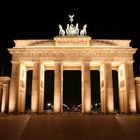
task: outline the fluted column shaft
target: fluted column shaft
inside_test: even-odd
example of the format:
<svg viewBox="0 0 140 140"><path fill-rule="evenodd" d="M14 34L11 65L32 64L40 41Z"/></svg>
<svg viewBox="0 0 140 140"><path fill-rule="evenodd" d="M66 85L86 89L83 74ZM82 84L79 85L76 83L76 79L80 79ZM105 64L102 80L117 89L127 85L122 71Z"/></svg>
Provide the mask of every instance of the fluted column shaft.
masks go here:
<svg viewBox="0 0 140 140"><path fill-rule="evenodd" d="M101 112L108 113L113 113L114 111L114 105L113 94L113 90L112 75L112 68L111 64L106 62L107 63L105 63L101 66L100 73L100 78L101 76L100 82L101 80L100 84L101 86L100 85L101 89Z"/></svg>
<svg viewBox="0 0 140 140"><path fill-rule="evenodd" d="M16 112L18 110L17 107L17 100L18 96L19 82L19 62L13 62L12 65L12 70L10 84L9 100L9 113Z"/></svg>
<svg viewBox="0 0 140 140"><path fill-rule="evenodd" d="M8 109L8 84L3 84L3 88L2 101L1 109L1 113L7 113Z"/></svg>
<svg viewBox="0 0 140 140"><path fill-rule="evenodd" d="M137 108L137 112L140 113L140 77L136 77L135 79L136 89L136 102Z"/></svg>
<svg viewBox="0 0 140 140"><path fill-rule="evenodd" d="M63 76L62 71L62 64L58 62L56 62L55 64L55 68L54 83L54 112L57 113L61 113L63 111L62 107L63 103L62 92L62 74Z"/></svg>
<svg viewBox="0 0 140 140"><path fill-rule="evenodd" d="M40 68L39 73L40 76L39 77L39 113L42 113L44 110L44 65L40 63L39 70Z"/></svg>
<svg viewBox="0 0 140 140"><path fill-rule="evenodd" d="M118 74L119 72L119 96L120 108L120 112L123 113L135 113L136 111L136 98L135 85L134 81L133 68L133 63L131 62L125 62L121 64L120 63Z"/></svg>
<svg viewBox="0 0 140 140"><path fill-rule="evenodd" d="M21 62L19 66L19 81L18 96L18 102L17 100L18 104L18 112L25 112L25 107L26 93L26 68L25 64Z"/></svg>
<svg viewBox="0 0 140 140"><path fill-rule="evenodd" d="M136 96L135 85L134 78L133 67L133 63L131 62L129 62L125 64L126 69L125 67L126 75L126 89L128 93L128 101L129 103L128 102L129 108L129 112L131 113L135 113L136 111Z"/></svg>
<svg viewBox="0 0 140 140"><path fill-rule="evenodd" d="M82 113L90 113L91 111L91 90L90 75L90 66L88 62L84 62L82 65Z"/></svg>
<svg viewBox="0 0 140 140"><path fill-rule="evenodd" d="M32 84L32 88L31 103L31 112L33 113L37 113L39 110L39 93L40 81L39 83L40 75L40 64L37 60L37 63L36 61L34 62L33 71Z"/></svg>
<svg viewBox="0 0 140 140"><path fill-rule="evenodd" d="M2 90L3 92L2 86L2 82L0 82L0 107L1 109L2 100ZM1 110L0 111L1 113Z"/></svg>

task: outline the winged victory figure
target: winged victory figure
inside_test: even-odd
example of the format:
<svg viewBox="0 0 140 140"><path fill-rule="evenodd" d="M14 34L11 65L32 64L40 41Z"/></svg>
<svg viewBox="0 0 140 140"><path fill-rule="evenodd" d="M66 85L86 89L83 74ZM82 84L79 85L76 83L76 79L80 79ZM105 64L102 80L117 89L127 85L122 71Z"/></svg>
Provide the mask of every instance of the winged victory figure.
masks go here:
<svg viewBox="0 0 140 140"><path fill-rule="evenodd" d="M72 18L74 18L74 14L72 15L67 15L70 17L71 25L74 19Z"/></svg>

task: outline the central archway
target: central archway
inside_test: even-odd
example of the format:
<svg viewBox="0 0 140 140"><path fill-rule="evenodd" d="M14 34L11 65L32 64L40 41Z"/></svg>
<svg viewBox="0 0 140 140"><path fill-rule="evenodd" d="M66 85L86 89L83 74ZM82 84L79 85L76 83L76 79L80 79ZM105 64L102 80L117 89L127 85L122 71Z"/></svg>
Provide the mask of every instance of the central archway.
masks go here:
<svg viewBox="0 0 140 140"><path fill-rule="evenodd" d="M81 101L81 71L79 70L71 70L73 71L68 70L64 70L63 75L63 105L67 105L70 109L70 111L78 111L78 112L80 111L81 113L81 107L80 109ZM63 112L65 112L64 108L63 107Z"/></svg>

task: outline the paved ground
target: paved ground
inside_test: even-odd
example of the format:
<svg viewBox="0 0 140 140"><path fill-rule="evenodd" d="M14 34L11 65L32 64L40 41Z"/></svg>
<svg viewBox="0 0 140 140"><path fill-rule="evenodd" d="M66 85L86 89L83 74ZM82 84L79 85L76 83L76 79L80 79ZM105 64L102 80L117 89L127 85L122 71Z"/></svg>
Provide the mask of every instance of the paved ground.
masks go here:
<svg viewBox="0 0 140 140"><path fill-rule="evenodd" d="M32 115L10 115L0 116L0 140L140 140L140 115L100 115L102 114L83 115L79 113L65 113L61 115L62 114Z"/></svg>

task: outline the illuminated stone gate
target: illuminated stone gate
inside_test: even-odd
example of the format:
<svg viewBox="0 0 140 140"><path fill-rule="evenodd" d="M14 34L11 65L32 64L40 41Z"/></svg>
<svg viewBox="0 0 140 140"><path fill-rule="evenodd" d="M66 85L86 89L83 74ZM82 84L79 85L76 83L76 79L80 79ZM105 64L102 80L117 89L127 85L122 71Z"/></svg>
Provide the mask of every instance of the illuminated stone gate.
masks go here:
<svg viewBox="0 0 140 140"><path fill-rule="evenodd" d="M4 107L1 106L1 112L5 112L5 108L8 104L8 109L9 113L18 112L25 112L26 90L26 77L28 69L33 71L32 83L31 104L31 113L42 113L44 110L44 82L45 70L54 70L54 113L63 112L63 70L81 70L81 75L82 113L91 113L91 90L91 86L90 71L93 70L99 70L100 74L100 92L101 112L106 113L114 113L113 85L112 80L112 70L118 71L119 99L119 103L120 113L131 113L140 112L140 88L139 84L140 82L139 78L136 78L136 89L135 86L133 71L133 54L138 50L129 46L130 40L114 40L92 39L87 34L87 24L83 25L83 29L79 29L79 25L77 22L74 27L73 20L74 15L69 15L70 20L71 24L67 24L66 30L65 31L61 25L59 25L59 36L57 36L52 39L46 40L15 40L15 47L8 49L12 56L12 69L10 82L9 94L8 93L9 102L5 104L5 97L2 102L3 105L4 103ZM0 81L0 95L5 95L4 91L4 83Z"/></svg>
<svg viewBox="0 0 140 140"><path fill-rule="evenodd" d="M15 40L15 47L7 49L12 55L12 70L10 83L9 102L9 113L16 112L25 112L26 79L26 75L28 70L33 70L32 84L31 103L31 112L35 113L39 112L40 113L44 111L44 70L54 70L54 112L63 112L62 103L63 105L63 70L81 70L81 81L82 85L81 89L82 99L82 113L89 113L91 110L91 90L91 86L90 75L90 70L99 70L100 74L100 92L101 112L108 113L113 113L114 111L113 89L112 76L112 70L118 70L119 92L119 101L120 113L136 113L136 98L134 78L133 71L133 54L138 50L129 46L130 40L114 40L92 39L88 36L57 36L50 40Z"/></svg>

